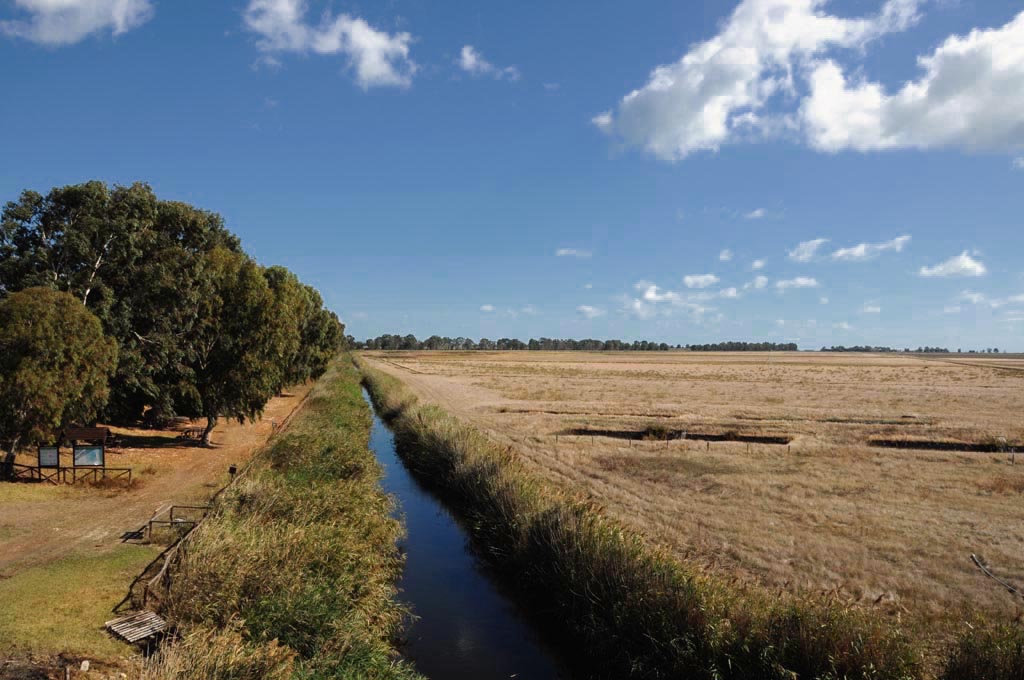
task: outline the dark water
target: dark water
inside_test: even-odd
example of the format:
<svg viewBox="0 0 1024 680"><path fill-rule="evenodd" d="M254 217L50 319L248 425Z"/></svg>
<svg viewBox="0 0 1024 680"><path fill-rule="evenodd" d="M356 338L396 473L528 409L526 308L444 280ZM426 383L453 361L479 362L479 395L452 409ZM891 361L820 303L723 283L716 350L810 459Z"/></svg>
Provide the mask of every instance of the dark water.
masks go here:
<svg viewBox="0 0 1024 680"><path fill-rule="evenodd" d="M396 454L393 435L374 413L371 447L385 471L382 487L396 498L404 515L408 534L402 546L407 556L400 596L419 618L406 631L408 642L402 651L418 670L433 680L480 680L517 678L525 680L569 679L569 675L552 648L544 643L515 604L501 589L469 550L465 533L440 502L417 484Z"/></svg>

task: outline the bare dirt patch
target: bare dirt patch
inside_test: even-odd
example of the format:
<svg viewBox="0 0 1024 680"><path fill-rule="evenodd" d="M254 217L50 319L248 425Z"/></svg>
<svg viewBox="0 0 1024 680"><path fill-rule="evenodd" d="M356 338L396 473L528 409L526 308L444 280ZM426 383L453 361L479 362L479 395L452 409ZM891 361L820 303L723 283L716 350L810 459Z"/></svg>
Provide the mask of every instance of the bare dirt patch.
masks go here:
<svg viewBox="0 0 1024 680"><path fill-rule="evenodd" d="M132 467L135 481L130 488L120 483L69 486L38 483L0 483L0 584L14 584L8 597L0 597L0 659L13 653L24 659L28 654L51 655L69 651L66 643L74 639L74 653L86 653L95 648L109 655L115 645L102 630L103 615L123 596L133 575L156 554L152 546L124 545L122 535L143 525L154 513L173 504L201 505L229 480L228 465L242 465L271 436L274 422L280 424L295 410L313 385L296 387L269 402L262 418L255 423L222 422L213 433L214 448L203 448L177 438L180 432L114 428L125 444L107 452L107 466ZM61 614L57 602L45 607L51 591L55 597L67 586L91 581L103 584L74 595L79 604L88 602L92 594L97 599L86 608ZM59 588L48 586L49 573L61 573ZM109 578L81 572L77 564L88 572L109 570ZM18 462L34 465L34 456L25 456ZM59 631L54 635L34 635L36 630ZM39 612L61 615L51 622ZM33 607L20 606L32 600Z"/></svg>

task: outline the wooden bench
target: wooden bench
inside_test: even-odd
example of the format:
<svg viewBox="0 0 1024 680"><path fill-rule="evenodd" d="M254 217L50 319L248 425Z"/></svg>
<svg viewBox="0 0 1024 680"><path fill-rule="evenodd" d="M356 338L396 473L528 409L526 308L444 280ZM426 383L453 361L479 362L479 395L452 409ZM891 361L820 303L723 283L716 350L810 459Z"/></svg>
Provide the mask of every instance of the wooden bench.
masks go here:
<svg viewBox="0 0 1024 680"><path fill-rule="evenodd" d="M144 610L131 613L123 617L106 622L105 626L112 634L128 643L133 644L154 635L164 632L167 627L167 622L157 614L151 611Z"/></svg>

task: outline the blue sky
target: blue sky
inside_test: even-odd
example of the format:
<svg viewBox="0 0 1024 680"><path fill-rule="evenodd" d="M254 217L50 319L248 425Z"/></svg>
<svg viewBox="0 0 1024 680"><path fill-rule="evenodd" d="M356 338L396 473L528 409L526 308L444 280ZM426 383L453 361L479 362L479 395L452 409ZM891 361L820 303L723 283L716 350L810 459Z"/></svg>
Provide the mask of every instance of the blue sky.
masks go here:
<svg viewBox="0 0 1024 680"><path fill-rule="evenodd" d="M0 0L0 83L6 96L0 111L0 198L95 178L114 183L148 181L161 197L184 200L220 212L260 262L285 264L318 288L358 338L389 332L497 337L613 337L691 343L730 339L794 341L807 348L833 344L1024 348L1024 4L1007 0L795 0L492 3L410 0L369 3L286 0Z"/></svg>

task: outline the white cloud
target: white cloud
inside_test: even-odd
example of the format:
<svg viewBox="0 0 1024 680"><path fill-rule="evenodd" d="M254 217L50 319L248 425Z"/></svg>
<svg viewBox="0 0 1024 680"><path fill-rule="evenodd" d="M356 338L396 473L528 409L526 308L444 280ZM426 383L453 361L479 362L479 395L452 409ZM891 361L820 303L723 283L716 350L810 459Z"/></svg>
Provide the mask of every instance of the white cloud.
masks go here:
<svg viewBox="0 0 1024 680"><path fill-rule="evenodd" d="M594 125L604 132L607 132L611 130L614 123L611 111L606 111L592 117L591 122Z"/></svg>
<svg viewBox="0 0 1024 680"><path fill-rule="evenodd" d="M743 216L747 219L753 220L760 219L764 218L767 214L766 209L762 208L758 208L748 213Z"/></svg>
<svg viewBox="0 0 1024 680"><path fill-rule="evenodd" d="M959 295L957 299L959 301L968 302L975 305L983 304L987 299L985 295L967 290Z"/></svg>
<svg viewBox="0 0 1024 680"><path fill-rule="evenodd" d="M713 274L704 274L700 275L688 275L684 277L684 283L687 288L706 288L712 286L720 281L719 277Z"/></svg>
<svg viewBox="0 0 1024 680"><path fill-rule="evenodd" d="M797 247L789 252L790 259L800 262L806 263L813 259L820 247L829 241L828 239L820 238L799 243Z"/></svg>
<svg viewBox="0 0 1024 680"><path fill-rule="evenodd" d="M847 331L852 330L852 326L847 322L840 322L833 325L835 329Z"/></svg>
<svg viewBox="0 0 1024 680"><path fill-rule="evenodd" d="M882 310L880 306L873 304L866 304L861 309L862 313L867 314L880 314Z"/></svg>
<svg viewBox="0 0 1024 680"><path fill-rule="evenodd" d="M830 301L828 297L823 296L819 298L819 300L820 304L825 305L829 304Z"/></svg>
<svg viewBox="0 0 1024 680"><path fill-rule="evenodd" d="M884 252L888 251L901 252L911 239L910 235L903 235L889 241L881 243L864 243L851 247L839 249L832 253L832 259L846 261L861 261L870 259Z"/></svg>
<svg viewBox="0 0 1024 680"><path fill-rule="evenodd" d="M723 249L719 255L719 260L723 262L727 262L733 260L733 252L728 249Z"/></svg>
<svg viewBox="0 0 1024 680"><path fill-rule="evenodd" d="M606 313L604 309L587 305L581 305L577 307L577 311L579 312L588 319L594 319L604 315Z"/></svg>
<svg viewBox="0 0 1024 680"><path fill-rule="evenodd" d="M520 309L520 312L527 315L534 315L537 313L537 309L533 305L527 304Z"/></svg>
<svg viewBox="0 0 1024 680"><path fill-rule="evenodd" d="M759 259L754 261L751 265L751 270L756 271L760 270L764 268L766 264L766 260L762 259Z"/></svg>
<svg viewBox="0 0 1024 680"><path fill-rule="evenodd" d="M505 78L515 82L521 78L520 72L516 66L498 67L489 62L471 45L464 45L461 50L457 63L462 70L475 76L489 76L499 80Z"/></svg>
<svg viewBox="0 0 1024 680"><path fill-rule="evenodd" d="M371 27L365 20L345 14L334 16L325 12L318 25L306 24L305 19L307 8L305 0L250 0L243 17L246 28L258 35L257 46L263 53L291 52L346 56L360 86L364 89L379 86L408 87L419 67L409 56L412 35L404 32L389 34Z"/></svg>
<svg viewBox="0 0 1024 680"><path fill-rule="evenodd" d="M1023 12L1001 28L972 31L964 36L952 36L930 54L917 58L923 74L918 80L905 83L896 93L887 93L881 84L863 79L849 79L835 60L827 60L816 64L809 74L810 94L802 104L799 115L812 147L831 152L849 149L861 151L907 148L923 149L945 147L1000 151L1024 147L1024 30Z"/></svg>
<svg viewBox="0 0 1024 680"><path fill-rule="evenodd" d="M1013 160L1013 167L1017 169L1024 169L1024 156L1018 157Z"/></svg>
<svg viewBox="0 0 1024 680"><path fill-rule="evenodd" d="M640 319L649 319L658 315L669 316L675 311L682 311L689 314L695 319L701 319L706 313L715 309L702 304L721 295L706 291L683 294L674 291L663 289L649 281L640 281L635 286L636 290L640 292L640 297L623 296L624 310L628 313Z"/></svg>
<svg viewBox="0 0 1024 680"><path fill-rule="evenodd" d="M660 159L680 160L697 151L717 151L721 145L743 137L790 129L794 123L785 116L762 115L762 109L778 94L795 94L795 75L799 66L832 48L862 48L871 40L889 32L904 30L916 21L919 0L888 0L878 14L869 18L845 19L825 13L826 0L743 0L723 25L721 32L709 40L693 45L678 62L655 68L644 86L624 96L615 112L602 113L598 127L619 137L628 145L643 148Z"/></svg>
<svg viewBox="0 0 1024 680"><path fill-rule="evenodd" d="M961 312L962 308L958 305L950 305L943 308L945 309L942 311L946 314L957 314Z"/></svg>
<svg viewBox="0 0 1024 680"><path fill-rule="evenodd" d="M584 285L584 289L585 289L589 290L593 288L593 284L592 283L588 283Z"/></svg>
<svg viewBox="0 0 1024 680"><path fill-rule="evenodd" d="M495 307L493 305L489 304L485 304L480 307L480 311L487 313L490 313L495 311Z"/></svg>
<svg viewBox="0 0 1024 680"><path fill-rule="evenodd" d="M76 43L91 35L108 31L113 35L120 35L147 22L154 15L154 8L150 0L14 0L14 5L30 15L24 19L0 20L0 33L42 44L56 46Z"/></svg>
<svg viewBox="0 0 1024 680"><path fill-rule="evenodd" d="M781 280L776 282L776 288L780 290L807 288L816 288L820 285L816 279L808 277L795 277L797 278L786 280Z"/></svg>
<svg viewBox="0 0 1024 680"><path fill-rule="evenodd" d="M763 276L757 276L754 280L744 285L744 289L763 289L767 287L769 281L767 277Z"/></svg>
<svg viewBox="0 0 1024 680"><path fill-rule="evenodd" d="M583 259L592 257L592 253L589 251L581 250L573 248L561 248L555 251L555 255L559 257L574 257Z"/></svg>
<svg viewBox="0 0 1024 680"><path fill-rule="evenodd" d="M720 297L725 298L734 299L740 297L739 291L734 287L730 287L720 291Z"/></svg>
<svg viewBox="0 0 1024 680"><path fill-rule="evenodd" d="M968 252L964 251L963 253L933 267L922 267L918 273L923 277L978 277L983 276L987 273L987 269L983 263L972 258Z"/></svg>

